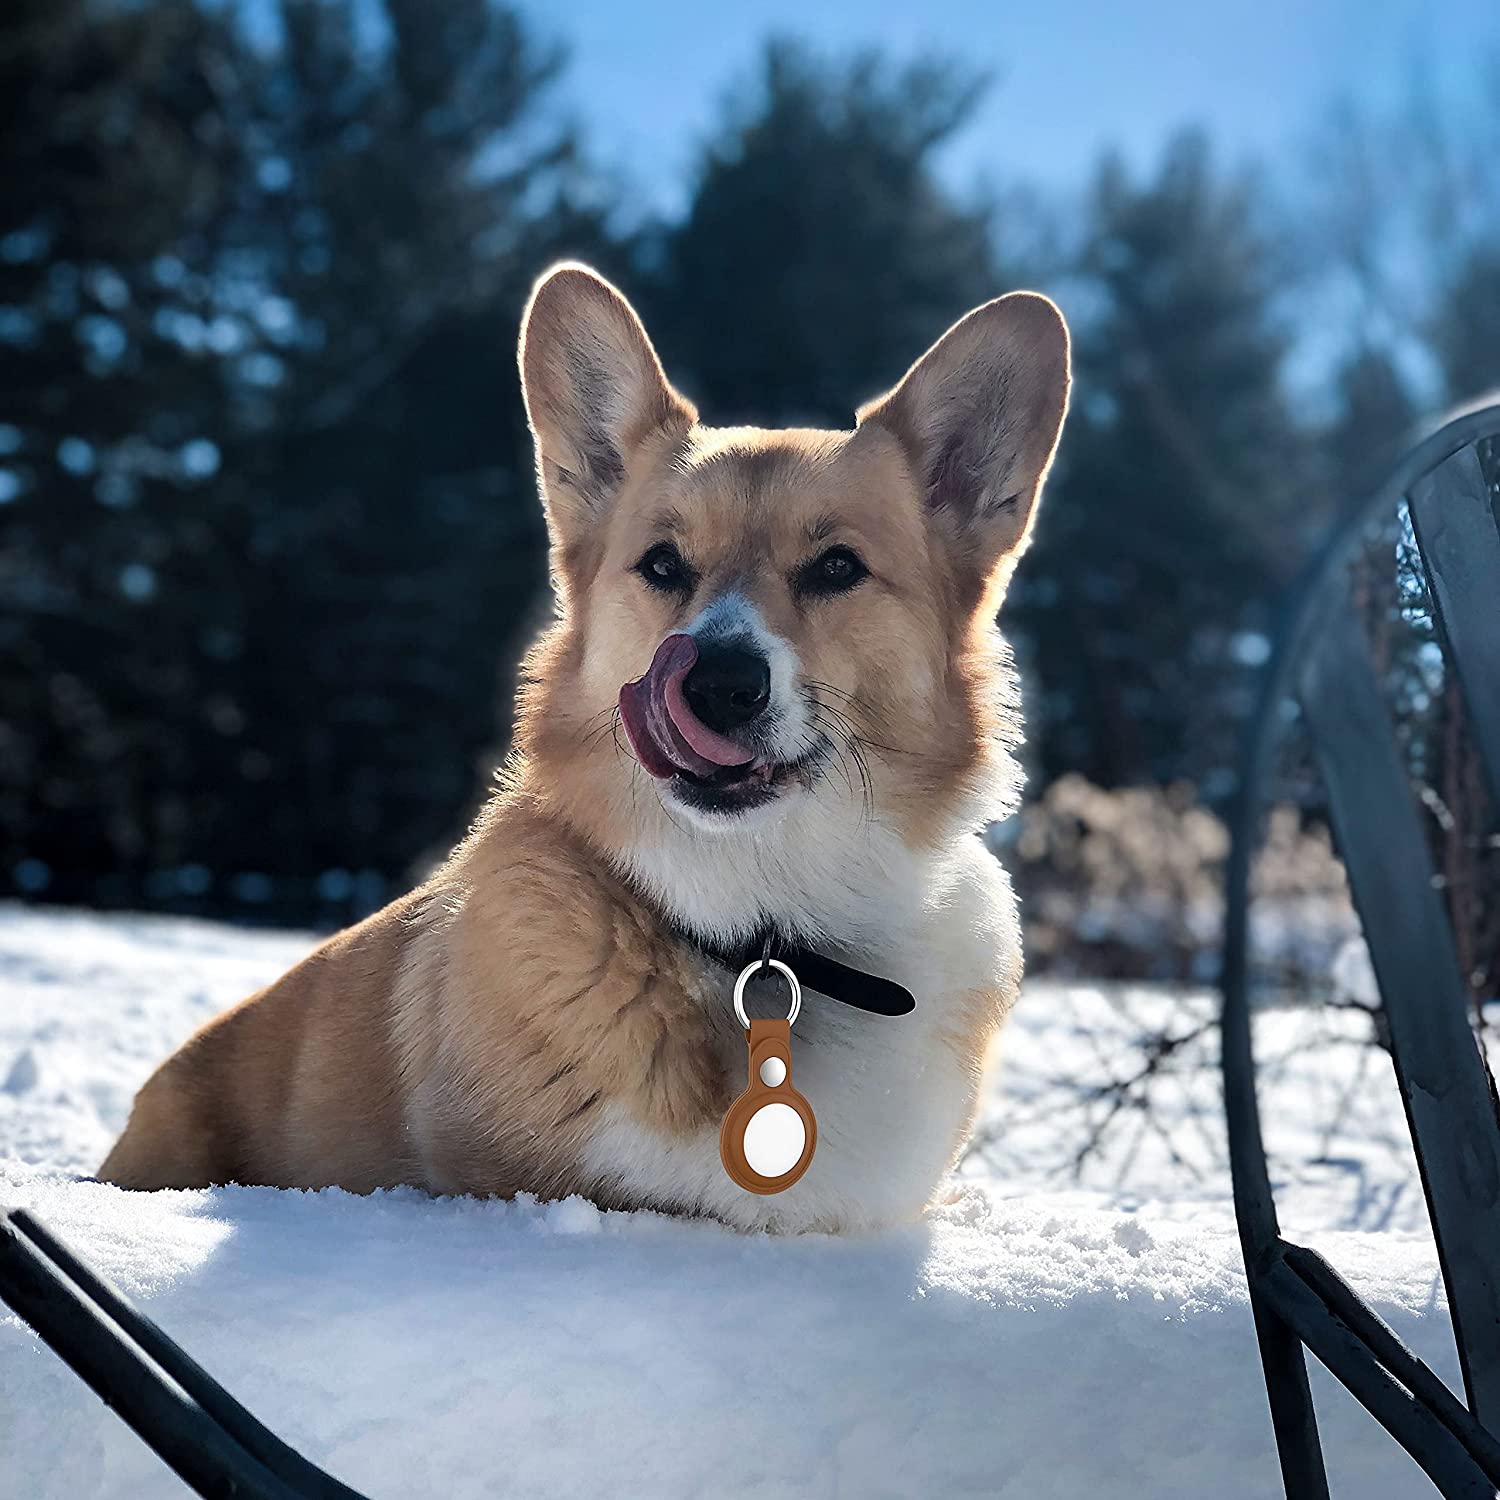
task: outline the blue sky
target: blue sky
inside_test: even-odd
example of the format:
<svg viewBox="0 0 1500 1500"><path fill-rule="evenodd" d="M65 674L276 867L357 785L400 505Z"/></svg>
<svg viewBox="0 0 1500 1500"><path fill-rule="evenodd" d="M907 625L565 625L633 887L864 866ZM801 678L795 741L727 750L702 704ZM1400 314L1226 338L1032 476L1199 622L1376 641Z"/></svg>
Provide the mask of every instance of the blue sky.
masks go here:
<svg viewBox="0 0 1500 1500"><path fill-rule="evenodd" d="M928 47L956 55L995 73L995 84L974 125L947 152L944 169L958 185L987 174L1001 182L1018 176L1064 188L1080 183L1102 147L1117 146L1133 160L1147 160L1172 128L1190 122L1205 124L1232 155L1255 155L1275 166L1300 166L1307 137L1335 97L1377 104L1400 97L1421 68L1444 90L1471 87L1477 58L1500 47L1500 0L1116 0L1053 0L1023 5L985 0L695 0L574 0L565 6L529 6L543 30L568 42L573 56L563 89L597 152L658 208L672 211L700 140L731 84L745 77L759 40L771 32L795 33L831 51L877 42L897 55Z"/></svg>

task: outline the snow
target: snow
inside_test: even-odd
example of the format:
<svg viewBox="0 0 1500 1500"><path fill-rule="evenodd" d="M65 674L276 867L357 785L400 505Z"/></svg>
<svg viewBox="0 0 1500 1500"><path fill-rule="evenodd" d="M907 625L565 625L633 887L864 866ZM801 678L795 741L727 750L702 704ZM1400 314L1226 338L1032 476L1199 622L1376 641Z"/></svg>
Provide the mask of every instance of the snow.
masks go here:
<svg viewBox="0 0 1500 1500"><path fill-rule="evenodd" d="M944 1202L921 1224L860 1238L773 1239L649 1214L602 1213L579 1198L553 1204L237 1188L134 1196L88 1181L148 1069L203 1019L281 971L312 939L166 919L101 917L0 907L0 1202L29 1207L143 1306L254 1411L315 1460L371 1496L899 1496L930 1495L1263 1497L1278 1492L1277 1472L1228 1195L1208 995L1034 982L1022 996L972 1150ZM1256 1038L1271 1075L1263 1097L1287 1229L1321 1248L1409 1343L1451 1382L1457 1374L1442 1294L1387 1069L1360 1042L1363 1016L1269 1013ZM157 1460L13 1316L0 1317L0 1497L170 1496L186 1493ZM1379 1497L1427 1494L1419 1471L1316 1367L1314 1379L1335 1493ZM1164 1026L1179 1043L1132 1085L1152 1054L1142 1038ZM1109 1113L1119 1080L1133 1102Z"/></svg>

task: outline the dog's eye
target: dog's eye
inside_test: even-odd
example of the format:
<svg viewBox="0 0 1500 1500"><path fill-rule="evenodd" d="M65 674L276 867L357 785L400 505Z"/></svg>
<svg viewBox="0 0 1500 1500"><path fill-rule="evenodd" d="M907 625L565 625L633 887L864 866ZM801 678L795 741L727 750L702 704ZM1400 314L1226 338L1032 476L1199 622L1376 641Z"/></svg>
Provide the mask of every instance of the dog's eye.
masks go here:
<svg viewBox="0 0 1500 1500"><path fill-rule="evenodd" d="M636 570L650 587L667 592L685 592L692 586L692 572L676 547L671 542L661 542L650 548L637 563Z"/></svg>
<svg viewBox="0 0 1500 1500"><path fill-rule="evenodd" d="M830 594L850 590L868 575L868 570L855 552L846 546L834 546L801 568L797 581L800 592L816 594Z"/></svg>

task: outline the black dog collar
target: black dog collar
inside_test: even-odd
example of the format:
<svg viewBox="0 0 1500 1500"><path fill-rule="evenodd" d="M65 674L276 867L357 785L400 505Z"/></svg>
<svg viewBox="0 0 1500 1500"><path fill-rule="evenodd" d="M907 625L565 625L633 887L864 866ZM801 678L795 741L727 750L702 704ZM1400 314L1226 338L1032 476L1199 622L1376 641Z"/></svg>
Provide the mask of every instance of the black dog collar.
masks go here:
<svg viewBox="0 0 1500 1500"><path fill-rule="evenodd" d="M685 936L707 956L737 972L756 960L775 958L790 966L804 986L848 1006L876 1015L895 1017L911 1013L917 1004L910 990L892 979L870 974L789 939L769 930L744 945L731 948L709 944L694 935Z"/></svg>

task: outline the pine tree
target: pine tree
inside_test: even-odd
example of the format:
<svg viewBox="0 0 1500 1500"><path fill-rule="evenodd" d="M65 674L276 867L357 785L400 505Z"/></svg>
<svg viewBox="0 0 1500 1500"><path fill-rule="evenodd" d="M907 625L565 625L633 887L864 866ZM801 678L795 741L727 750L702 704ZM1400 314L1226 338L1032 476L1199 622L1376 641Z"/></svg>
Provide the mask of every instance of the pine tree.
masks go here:
<svg viewBox="0 0 1500 1500"><path fill-rule="evenodd" d="M1102 785L1189 777L1222 794L1235 751L1233 724L1245 705L1244 671L1264 650L1257 605L1289 578L1309 531L1299 446L1278 385L1284 345L1272 314L1274 262L1263 236L1253 181L1219 176L1204 140L1188 134L1172 143L1154 177L1138 183L1118 160L1102 165L1088 202L1080 268L1089 315L1075 321L1075 399L1059 467L1039 519L1037 542L1012 588L1011 616L1027 634L1041 690L1038 702L1048 773L1077 768Z"/></svg>
<svg viewBox="0 0 1500 1500"><path fill-rule="evenodd" d="M0 863L0 876L25 891L67 899L141 899L149 872L164 850L178 849L187 812L180 794L195 733L197 601L177 574L204 541L203 487L216 471L226 394L209 336L214 266L245 152L227 130L212 79L237 48L222 19L185 0L106 8L79 0L17 0L0 22L0 281L0 527L0 725Z"/></svg>
<svg viewBox="0 0 1500 1500"><path fill-rule="evenodd" d="M0 207L0 421L5 642L0 718L25 732L0 738L0 869L26 889L68 899L346 918L408 878L412 862L454 835L499 735L496 680L543 588L542 543L514 372L515 323L530 278L553 252L594 250L604 233L570 134L550 122L545 99L561 59L535 45L512 9L477 0L432 7L413 0L288 0L259 10L253 45L236 10L171 0L148 6L26 0L0 23L0 171L17 188Z"/></svg>
<svg viewBox="0 0 1500 1500"><path fill-rule="evenodd" d="M669 368L712 421L803 422L849 426L857 404L896 378L955 317L1004 289L993 262L987 205L959 203L936 178L935 153L969 119L983 83L955 67L931 60L896 69L872 54L845 64L822 63L796 45L776 41L766 48L755 85L734 102L703 154L687 215L666 231L659 249L661 275L643 299Z"/></svg>
<svg viewBox="0 0 1500 1500"><path fill-rule="evenodd" d="M1471 249L1457 271L1453 284L1444 290L1434 330L1434 344L1450 399L1469 399L1500 388L1500 251L1488 243Z"/></svg>
<svg viewBox="0 0 1500 1500"><path fill-rule="evenodd" d="M569 133L549 123L544 102L562 59L536 46L514 11L486 0L457 0L438 9L417 0L387 0L388 31L373 50L359 41L355 6L283 0L277 11L281 44L268 65L252 128L260 144L256 196L246 219L247 246L282 305L286 333L275 364L248 394L237 548L247 557L238 597L240 654L230 691L243 723L235 748L245 828L259 831L241 866L284 880L332 872L324 889L346 891L359 878L363 905L409 878L411 863L448 843L492 768L506 703L496 688L545 598L544 544L513 357L516 323L532 277L553 254L589 252L604 239L598 216L573 202L577 150Z"/></svg>

